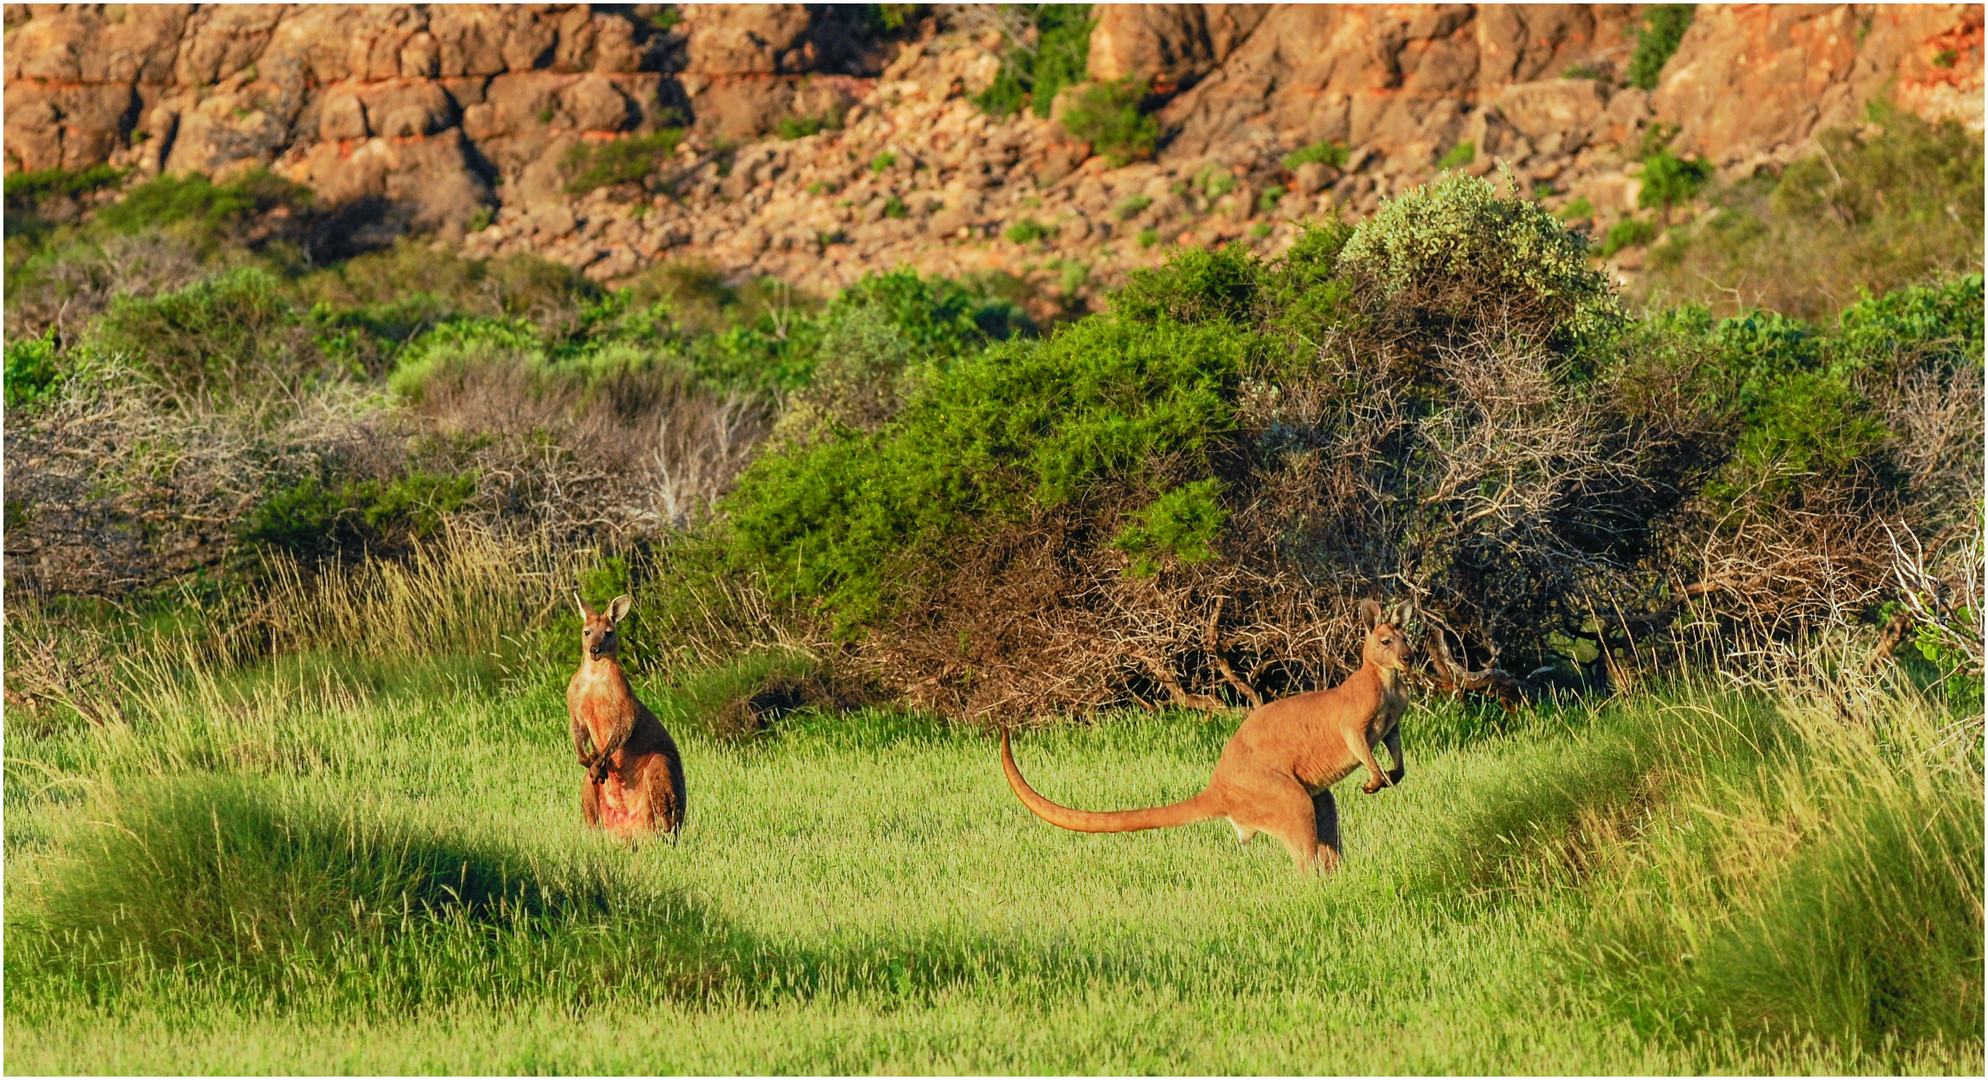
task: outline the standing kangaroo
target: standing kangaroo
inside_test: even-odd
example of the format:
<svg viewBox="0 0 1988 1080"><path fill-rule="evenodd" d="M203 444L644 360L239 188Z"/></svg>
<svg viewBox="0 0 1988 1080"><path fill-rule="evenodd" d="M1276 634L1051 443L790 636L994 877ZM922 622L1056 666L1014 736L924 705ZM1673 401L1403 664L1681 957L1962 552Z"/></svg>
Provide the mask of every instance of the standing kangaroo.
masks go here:
<svg viewBox="0 0 1988 1080"><path fill-rule="evenodd" d="M582 813L587 824L626 835L656 830L674 834L682 827L685 810L685 778L677 745L652 712L636 698L618 661L617 624L625 618L633 602L627 594L616 597L602 614L590 610L576 592L575 599L583 620L583 659L567 690L571 735L578 761L589 770L582 789Z"/></svg>
<svg viewBox="0 0 1988 1080"><path fill-rule="evenodd" d="M1398 723L1408 704L1403 678L1405 643L1397 626L1383 619L1379 605L1368 599L1360 609L1370 629L1365 638L1362 667L1338 686L1274 701L1251 712L1226 745L1207 787L1195 797L1163 807L1115 812L1079 811L1052 803L1029 787L1016 765L1005 728L1001 738L1002 761L1012 789L1033 813L1056 826L1080 832L1122 832L1174 826L1226 818L1244 843L1262 830L1286 844L1300 873L1336 869L1340 861L1338 815L1330 786L1364 765L1370 776L1361 789L1369 795L1401 781L1406 773ZM1393 760L1393 770L1382 774L1372 747L1383 741Z"/></svg>

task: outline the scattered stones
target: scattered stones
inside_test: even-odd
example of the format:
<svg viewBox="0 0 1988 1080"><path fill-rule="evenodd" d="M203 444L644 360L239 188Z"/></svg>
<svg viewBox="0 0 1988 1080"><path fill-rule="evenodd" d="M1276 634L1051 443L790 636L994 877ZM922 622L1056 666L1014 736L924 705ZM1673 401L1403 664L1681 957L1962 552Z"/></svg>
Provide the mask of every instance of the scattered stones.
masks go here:
<svg viewBox="0 0 1988 1080"><path fill-rule="evenodd" d="M1925 115L1981 124L1980 8L1704 7L1654 93L1613 85L1639 13L1625 6L1102 6L1089 48L1092 78L1146 77L1167 102L1156 115L1167 135L1157 160L1118 168L1033 111L992 118L971 103L1001 73L1000 36L925 32L888 55L857 63L848 11L787 5L685 5L674 28L621 8L513 6L10 6L7 11L6 146L8 170L114 164L228 177L261 166L312 186L327 203L385 199L417 226L460 237L470 255L536 252L612 282L676 257L706 260L728 275L772 274L823 292L893 265L952 275L995 270L1046 282L1074 262L1091 267L1085 289L1107 288L1181 244L1244 242L1269 255L1293 241L1297 222L1356 218L1433 174L1436 163L1470 143L1467 171L1545 195L1552 208L1586 197L1597 229L1636 211L1635 149L1651 124L1680 125L1674 148L1708 156L1734 177L1789 162L1819 127L1845 122L1882 94ZM579 195L568 192L573 151L654 132L680 114L695 121L683 144L649 175ZM1282 165L1286 155L1325 140L1350 148L1342 164ZM1030 244L1007 243L1002 230L1025 219L1048 231Z"/></svg>

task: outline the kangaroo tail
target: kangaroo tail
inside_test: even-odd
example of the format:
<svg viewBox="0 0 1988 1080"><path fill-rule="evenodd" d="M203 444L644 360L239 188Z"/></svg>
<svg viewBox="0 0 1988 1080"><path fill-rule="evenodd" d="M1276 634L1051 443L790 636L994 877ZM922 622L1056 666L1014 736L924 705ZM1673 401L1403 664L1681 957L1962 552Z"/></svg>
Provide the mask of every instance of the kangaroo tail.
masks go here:
<svg viewBox="0 0 1988 1080"><path fill-rule="evenodd" d="M1001 734L1002 763L1010 785L1025 806L1038 817L1061 828L1088 833L1126 832L1190 824L1223 816L1208 790L1184 801L1160 807L1114 812L1099 812L1071 809L1050 801L1031 788L1020 772L1011 751L1008 731L1004 728Z"/></svg>

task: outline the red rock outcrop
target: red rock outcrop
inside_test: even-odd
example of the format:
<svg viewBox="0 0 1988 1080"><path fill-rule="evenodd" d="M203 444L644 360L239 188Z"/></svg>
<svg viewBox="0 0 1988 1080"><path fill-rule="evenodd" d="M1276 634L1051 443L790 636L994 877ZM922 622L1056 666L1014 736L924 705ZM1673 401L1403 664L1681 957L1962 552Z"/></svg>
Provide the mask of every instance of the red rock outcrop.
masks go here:
<svg viewBox="0 0 1988 1080"><path fill-rule="evenodd" d="M1651 101L1658 118L1682 128L1674 145L1724 165L1764 156L1788 158L1820 129L1860 122L1867 104L1884 100L1933 121L1953 117L1978 129L1982 124L1982 8L1978 5L1749 5L1704 6L1690 26Z"/></svg>
<svg viewBox="0 0 1988 1080"><path fill-rule="evenodd" d="M458 5L7 6L5 156L8 170L114 164L224 176L262 165L314 187L330 203L382 199L414 224L456 231L488 207L496 225L463 241L476 254L532 250L610 279L683 255L827 287L899 262L953 274L999 268L1063 281L1106 280L1162 257L1169 243L1244 240L1275 251L1306 217L1351 217L1432 174L1444 158L1480 175L1509 164L1514 182L1557 205L1585 197L1601 225L1637 207L1636 147L1651 124L1676 125L1675 147L1740 172L1807 151L1819 129L1858 121L1872 101L1981 127L1983 20L1979 5L1703 5L1652 94L1620 84L1643 11L1630 5L1100 5L1088 55L1093 79L1145 78L1167 102L1157 115L1167 132L1157 161L1113 169L1049 120L982 116L967 100L1000 72L997 40L926 26L906 40L878 42L856 8L791 5ZM672 195L623 190L568 197L560 160L576 143L637 135L688 118L694 132L674 163ZM848 118L847 130L753 143L784 118ZM1284 168L1285 154L1322 139L1346 145L1349 161ZM1025 220L1054 237L1020 244L1002 238Z"/></svg>

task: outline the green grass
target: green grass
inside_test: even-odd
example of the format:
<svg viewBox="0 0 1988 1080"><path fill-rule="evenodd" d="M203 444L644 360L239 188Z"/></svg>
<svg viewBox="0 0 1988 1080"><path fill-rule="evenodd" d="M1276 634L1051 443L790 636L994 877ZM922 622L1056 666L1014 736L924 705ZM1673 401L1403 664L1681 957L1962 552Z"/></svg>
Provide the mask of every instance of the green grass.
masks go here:
<svg viewBox="0 0 1988 1080"><path fill-rule="evenodd" d="M663 168L683 138L682 128L665 128L647 135L635 135L599 142L576 143L561 156L560 166L568 177L566 189L569 194L583 195L603 186L644 183Z"/></svg>
<svg viewBox="0 0 1988 1080"><path fill-rule="evenodd" d="M1476 158L1476 146L1474 142L1466 141L1458 144L1445 153L1438 163L1438 169L1455 169L1470 165Z"/></svg>
<svg viewBox="0 0 1988 1080"><path fill-rule="evenodd" d="M1286 155L1282 160L1287 168L1295 169L1304 164L1314 162L1335 168L1343 167L1348 157L1348 149L1339 142L1321 140Z"/></svg>
<svg viewBox="0 0 1988 1080"><path fill-rule="evenodd" d="M1300 880L1274 841L1238 846L1225 824L1108 837L1063 833L1030 817L1005 788L988 733L908 713L796 714L747 742L715 741L697 718L756 666L637 680L684 746L691 808L682 842L627 848L581 829L558 669L466 657L363 661L314 653L220 675L176 664L132 685L123 725L15 723L6 766L7 1054L14 1072L1242 1072L1976 1071L1980 1064L1980 743L1909 698L1881 698L1870 715L1891 718L1861 743L1830 735L1800 708L1689 690L1626 705L1546 709L1516 718L1420 702L1408 720L1409 779L1376 797L1341 788L1347 867L1331 880ZM1052 798L1105 809L1180 798L1200 787L1237 716L1122 713L1022 732L1016 751L1032 782ZM1785 962L1815 954L1850 988L1812 1005L1813 975ZM1912 960L1916 979L1881 984L1858 958L1873 944L1886 966ZM1719 962L1683 968L1665 958L1695 934Z"/></svg>
<svg viewBox="0 0 1988 1080"><path fill-rule="evenodd" d="M1024 218L1016 221L1007 227L1003 234L1006 239L1017 244L1027 244L1053 235L1053 231L1048 227L1032 219Z"/></svg>

